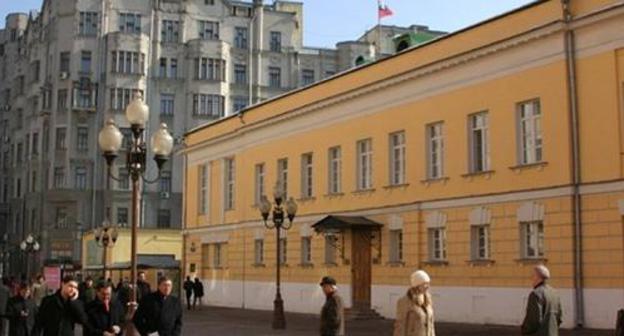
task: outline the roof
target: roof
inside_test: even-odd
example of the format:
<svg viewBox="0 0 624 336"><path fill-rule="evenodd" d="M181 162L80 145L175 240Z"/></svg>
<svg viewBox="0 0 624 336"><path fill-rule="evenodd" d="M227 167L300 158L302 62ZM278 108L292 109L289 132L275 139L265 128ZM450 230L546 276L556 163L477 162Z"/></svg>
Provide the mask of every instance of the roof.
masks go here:
<svg viewBox="0 0 624 336"><path fill-rule="evenodd" d="M378 223L367 218L362 216L343 216L329 215L324 218L311 226L318 232L323 232L329 230L339 230L357 228L361 229L364 228L377 229L383 226L382 224Z"/></svg>

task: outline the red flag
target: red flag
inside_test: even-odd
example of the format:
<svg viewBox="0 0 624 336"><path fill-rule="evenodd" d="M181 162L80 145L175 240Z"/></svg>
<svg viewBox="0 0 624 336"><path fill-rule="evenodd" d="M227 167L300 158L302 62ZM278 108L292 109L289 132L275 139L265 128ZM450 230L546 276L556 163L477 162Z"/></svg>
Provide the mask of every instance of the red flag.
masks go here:
<svg viewBox="0 0 624 336"><path fill-rule="evenodd" d="M383 5L381 0L379 0L378 3L378 18L381 19L388 16L392 16L393 15L393 11L386 5L384 3Z"/></svg>

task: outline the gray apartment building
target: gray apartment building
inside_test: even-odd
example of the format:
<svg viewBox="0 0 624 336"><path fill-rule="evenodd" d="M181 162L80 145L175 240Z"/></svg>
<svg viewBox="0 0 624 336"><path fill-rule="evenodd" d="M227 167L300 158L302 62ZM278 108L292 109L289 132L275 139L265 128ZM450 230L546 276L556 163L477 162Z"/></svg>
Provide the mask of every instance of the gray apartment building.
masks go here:
<svg viewBox="0 0 624 336"><path fill-rule="evenodd" d="M121 158L114 172L122 182L106 179L105 164L97 145L98 132L107 118L114 118L129 141L130 131L123 110L135 94L142 94L151 108L147 134L162 122L167 123L179 149L185 130L238 111L249 105L326 78L353 67L395 52L395 36L407 33L430 39L443 34L421 26L402 27L381 26L381 35L375 27L356 40L337 43L335 49L303 47L303 3L277 0L268 5L260 0L247 2L226 0L44 0L40 12L8 14L4 29L0 29L0 226L3 275L7 271L18 272L29 257L33 270L44 264L79 265L81 233L100 225L106 216L121 227L129 224L130 184ZM160 182L143 185L142 226L160 228L182 228L182 159L174 156L166 165ZM33 234L41 244L42 250L35 255L25 256L17 246L29 234ZM151 161L146 170L149 178L157 175L156 167ZM375 45L379 35L382 41L379 49Z"/></svg>

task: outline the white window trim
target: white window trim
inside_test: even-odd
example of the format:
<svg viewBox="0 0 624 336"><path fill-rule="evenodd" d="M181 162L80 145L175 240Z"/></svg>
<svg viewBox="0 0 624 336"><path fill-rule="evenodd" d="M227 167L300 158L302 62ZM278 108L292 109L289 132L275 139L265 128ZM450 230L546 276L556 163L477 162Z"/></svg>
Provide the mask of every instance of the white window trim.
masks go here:
<svg viewBox="0 0 624 336"><path fill-rule="evenodd" d="M336 146L329 148L328 153L328 194L337 194L342 192L341 178L342 162L342 151L340 146ZM336 151L337 156L332 158L332 151Z"/></svg>
<svg viewBox="0 0 624 336"><path fill-rule="evenodd" d="M489 114L487 110L472 114L468 118L468 133L469 137L468 141L469 151L469 163L470 167L469 172L474 173L489 171L490 169L490 157L489 134ZM476 141L475 132L481 132L482 146L480 149L481 162L477 161ZM475 121L482 117L483 123L482 125L475 126Z"/></svg>
<svg viewBox="0 0 624 336"><path fill-rule="evenodd" d="M389 179L390 185L401 185L406 183L406 140L405 131L400 131L389 134Z"/></svg>
<svg viewBox="0 0 624 336"><path fill-rule="evenodd" d="M301 197L305 199L313 197L314 191L313 185L314 163L314 158L312 153L306 153L301 155Z"/></svg>
<svg viewBox="0 0 624 336"><path fill-rule="evenodd" d="M528 165L543 162L543 150L542 111L540 99L536 98L518 103L516 107L517 133L517 142L518 158L517 160L519 165ZM524 118L522 116L522 111L525 106L531 106L531 115ZM526 132L522 129L525 121L529 125ZM540 157L538 158L538 149L540 153ZM538 122L540 126L537 126Z"/></svg>
<svg viewBox="0 0 624 336"><path fill-rule="evenodd" d="M437 122L426 125L426 137L427 151L426 163L427 179L438 179L443 178L445 173L444 168L444 157L445 153L444 138L444 122ZM439 135L434 136L433 131L439 126ZM433 149L434 145L437 150L435 153Z"/></svg>
<svg viewBox="0 0 624 336"><path fill-rule="evenodd" d="M357 171L356 174L357 180L356 182L357 190L368 190L373 188L373 174L372 169L373 159L372 161L373 153L373 146L371 137L366 139L363 139L356 142L356 152L357 162L356 167ZM367 144L363 150L362 148L362 144Z"/></svg>

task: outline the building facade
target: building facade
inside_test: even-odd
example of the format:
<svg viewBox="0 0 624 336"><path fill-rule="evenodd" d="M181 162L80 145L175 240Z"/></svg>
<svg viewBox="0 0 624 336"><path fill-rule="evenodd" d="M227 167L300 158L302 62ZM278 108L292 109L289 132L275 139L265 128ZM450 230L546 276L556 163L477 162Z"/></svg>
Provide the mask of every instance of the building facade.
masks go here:
<svg viewBox="0 0 624 336"><path fill-rule="evenodd" d="M437 320L475 323L518 324L522 322L533 266L543 263L551 269L552 281L562 298L565 327L612 328L624 300L624 260L623 235L624 195L623 137L624 73L624 3L613 0L538 1L535 3L385 59L254 106L239 115L208 124L187 133L184 205L185 274L197 275L210 285L206 297L210 304L272 310L277 243L284 249L278 260L283 266L282 289L286 311L317 313L325 300L317 282L324 275L333 275L348 306L365 304L386 317L394 318L396 301L407 291L410 273L423 268L430 274ZM275 232L264 227L257 205L263 194L269 197L277 182L300 206L292 228L282 233L282 240L276 243Z"/></svg>
<svg viewBox="0 0 624 336"><path fill-rule="evenodd" d="M128 225L130 186L122 158L113 172L121 181L107 180L103 161L97 146L97 134L106 118L113 117L129 139L130 130L123 113L126 106L135 95L143 95L151 109L148 131L165 121L178 141L186 131L200 124L232 114L248 105L312 83L375 57L375 49L368 39L369 31L360 40L342 43L335 49L306 48L302 43L302 3L276 1L268 6L261 1L245 2L214 0L123 1L119 0L45 0L39 13L8 15L5 29L0 30L0 129L2 133L0 177L0 220L7 235L7 263L18 265L25 262L14 246L29 233L39 236L44 249L35 257L37 264L62 261L80 264L79 235L100 224L106 215L121 227ZM144 184L142 216L144 226L152 228L181 228L182 160L175 156L166 166L159 184ZM409 28L383 27L384 32L398 31L429 32L426 27L414 26ZM149 166L148 175L156 175L155 166ZM390 54L391 50L382 49L382 54ZM431 31L432 37L441 33Z"/></svg>

